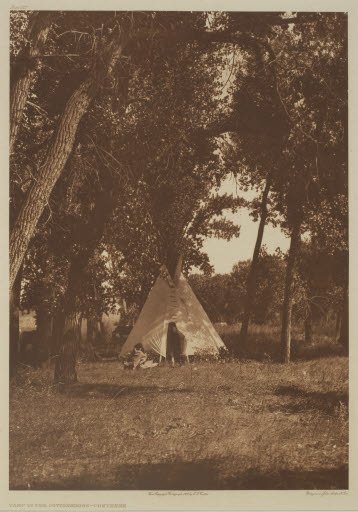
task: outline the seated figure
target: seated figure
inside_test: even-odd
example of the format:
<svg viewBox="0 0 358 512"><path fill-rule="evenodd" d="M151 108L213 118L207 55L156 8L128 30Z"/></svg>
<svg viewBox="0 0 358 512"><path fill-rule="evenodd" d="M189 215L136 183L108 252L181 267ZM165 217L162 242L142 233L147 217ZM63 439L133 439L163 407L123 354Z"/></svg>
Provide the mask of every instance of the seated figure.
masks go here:
<svg viewBox="0 0 358 512"><path fill-rule="evenodd" d="M143 346L141 343L137 343L134 347L132 354L130 366L133 370L138 369L146 362L148 356L147 355L144 350Z"/></svg>

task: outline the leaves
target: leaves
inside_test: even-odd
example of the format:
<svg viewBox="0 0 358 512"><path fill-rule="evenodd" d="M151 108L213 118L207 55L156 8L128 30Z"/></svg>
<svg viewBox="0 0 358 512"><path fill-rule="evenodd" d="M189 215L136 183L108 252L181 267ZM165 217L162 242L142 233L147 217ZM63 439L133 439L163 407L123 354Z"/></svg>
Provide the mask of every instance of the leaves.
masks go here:
<svg viewBox="0 0 358 512"><path fill-rule="evenodd" d="M65 104L73 89L92 72L99 78L99 94L79 126L74 150L44 212L26 259L23 302L35 305L43 300L55 307L66 285L71 260L84 252L93 233L89 221L94 214L99 194L113 201L113 208L93 249L84 278L78 291L77 307L83 310L107 310L124 297L134 312L142 303L161 264L169 261L173 253L184 253L185 272L196 267L209 274L212 270L208 256L202 251L205 237L214 236L228 240L239 235L241 229L225 218L225 212L249 207L255 221L260 214L260 199L249 201L216 193L220 184L229 174L234 175L241 190L263 190L267 179L271 180L268 221L288 231L298 214L303 218L302 229L319 249L336 256L347 252L347 50L346 15L342 13L281 13L133 12L58 12L48 36L11 163L11 223L15 219L26 189L37 180L38 164L45 155ZM278 306L281 295L282 255L270 256L263 253L255 316L259 320L268 318ZM13 61L25 45L28 15L16 11L11 18L11 52ZM230 296L230 301L240 302L248 264L242 262L231 275L238 294ZM101 64L113 44L121 46L122 52L107 74L101 75ZM218 277L218 284L231 288L230 283Z"/></svg>

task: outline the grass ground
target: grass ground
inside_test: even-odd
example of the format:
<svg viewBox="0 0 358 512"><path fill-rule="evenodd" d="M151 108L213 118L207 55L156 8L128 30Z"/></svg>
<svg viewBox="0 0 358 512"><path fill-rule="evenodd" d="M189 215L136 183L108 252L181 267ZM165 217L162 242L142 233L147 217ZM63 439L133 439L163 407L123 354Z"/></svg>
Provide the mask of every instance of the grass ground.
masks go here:
<svg viewBox="0 0 358 512"><path fill-rule="evenodd" d="M343 489L348 487L348 363L346 357L333 356L319 359L300 360L286 366L271 361L261 362L257 361L216 363L203 362L176 368L158 367L135 372L124 371L118 362L96 363L79 364L79 383L59 394L51 387L51 370L24 370L11 385L10 404L10 489Z"/></svg>
<svg viewBox="0 0 358 512"><path fill-rule="evenodd" d="M319 326L315 326L312 343L306 344L304 338L304 334L302 326L294 326L291 331L292 335L291 350L291 356L293 360L308 360L318 358L344 355L344 349L339 343L335 342L334 326L328 324L324 324ZM278 340L280 339L281 329L280 325L273 325L269 324L259 325L251 324L247 344L238 346L238 354L241 359L264 361L280 361L280 347ZM226 326L220 326L217 330L228 348L236 347L240 328L238 325L228 325Z"/></svg>

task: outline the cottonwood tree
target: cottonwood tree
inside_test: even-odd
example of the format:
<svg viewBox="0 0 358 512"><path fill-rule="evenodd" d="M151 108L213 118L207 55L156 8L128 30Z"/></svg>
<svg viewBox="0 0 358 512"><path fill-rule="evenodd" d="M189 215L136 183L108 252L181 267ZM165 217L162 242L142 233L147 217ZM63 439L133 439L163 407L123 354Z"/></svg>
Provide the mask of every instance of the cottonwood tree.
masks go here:
<svg viewBox="0 0 358 512"><path fill-rule="evenodd" d="M159 264L166 263L172 275L181 253L184 257L184 271L194 265L208 268L208 258L201 251L205 236L209 234L230 237L238 234L237 228L231 224L215 218L225 209L235 209L242 204L242 199L236 200L226 196L221 197L211 196L211 188L218 185L228 171L222 164L216 151L218 147L217 141L196 137L197 125L209 123L219 105L217 90L220 85L219 79L221 55L197 44L178 43L176 47L165 48L161 46L152 57L149 68L144 70L145 78L139 73L129 88L129 96L136 98L135 89L140 87L142 98L129 104L128 125L123 131L127 132L121 152L116 153L116 159L139 180L133 186L127 187L132 199L131 204L123 209L121 204L117 211L111 236L119 249L124 235L129 240L120 251L139 275L143 275L140 265L153 269L151 275L156 275ZM134 246L138 243L138 236L142 237L144 246L140 255ZM147 293L149 284L146 278L143 295ZM136 259L127 257L131 254L138 255ZM148 267L150 258L155 265ZM141 220L142 227L138 225L138 216Z"/></svg>
<svg viewBox="0 0 358 512"><path fill-rule="evenodd" d="M178 14L158 13L128 13L124 12L92 13L81 12L77 13L59 13L59 17L64 19L65 23L57 23L62 31L53 40L52 48L55 52L45 57L64 58L80 57L77 62L86 63L78 74L79 79L68 96L54 127L52 135L40 160L36 174L36 180L28 189L11 231L10 242L10 287L12 287L27 248L39 219L47 203L52 190L63 170L74 145L78 125L102 87L111 82L120 63L131 55L150 51L154 41L159 41L159 45L165 46L165 42L174 45L179 41L199 41L203 44L214 42L224 43L233 39L233 34L224 30L218 30L215 34L211 31L206 30L206 14L183 13L178 19ZM252 46L252 38L244 33L235 33L234 37L237 44ZM75 53L68 53L68 47L76 47ZM69 83L74 84L73 76L70 72ZM66 53L60 54L64 48ZM73 43L73 35L76 39Z"/></svg>
<svg viewBox="0 0 358 512"><path fill-rule="evenodd" d="M121 87L132 94L124 111L114 113L108 102L104 109L109 117L130 119L127 128L119 123L122 134L107 146L93 137L96 150L118 173L130 168L134 182L141 180L141 186L159 252L158 258L173 269L182 251L201 257L198 248L202 242L195 227L188 236L188 230L195 225L194 211L208 200L213 183L219 183L225 173L217 155L218 140L200 140L188 119L194 119L212 135L229 131L248 134L254 139L279 148L283 134L282 111L291 125L287 147L283 152L290 169L304 156L312 158L312 150L307 151L306 138L311 144L316 139L302 122L300 114L306 107L300 96L300 82L297 75L294 59L295 51L271 58L273 51L299 47L300 33L312 37L317 16L296 16L294 25L299 27L298 35L292 29L292 20L275 13L264 17L260 24L275 31L269 46L259 33L243 31L251 16L236 17L228 23L224 15L207 31L207 16L202 13L180 15L175 13L104 14L103 27L89 31L91 13L80 13L76 19L82 35L74 42L73 29L57 35L56 46L67 51L75 46L80 59L66 73L67 59L55 69L52 92L58 94L63 85L72 82L66 78L77 75L76 92L66 90L59 111L54 114L48 132L54 136L50 140L45 136L39 154L44 165L33 173L36 178L25 191L12 233L12 252L14 256L11 277L13 281L36 225L56 181L62 172L74 145L79 121L98 104L91 101L108 85L113 89L113 101L124 92L112 80L118 75L125 76ZM226 106L224 121L216 110L217 98L210 87L219 64L221 50L227 55L227 44L236 44L247 51L247 61L252 60L251 69L260 64L269 70L269 92L245 94L245 86L249 91L249 82L240 88L241 100L235 103L241 107L228 114ZM291 207L280 209L290 222L303 209L305 174L294 171L289 176L278 173L275 187L277 203ZM56 152L57 142L65 143L60 136L66 123L72 128L63 152ZM210 229L235 233L236 228L217 222ZM168 100L161 109L161 96L157 92L162 86ZM323 80L322 88L327 78L319 67L313 74ZM325 134L332 133L334 114L325 127ZM328 20L325 38L329 40L333 22ZM78 93L83 100L82 107L71 102ZM276 115L280 121L273 125L280 128L277 133L271 128ZM310 110L319 95L315 93L310 98ZM55 104L50 94L47 99L50 110ZM205 185L200 192L198 186L205 175ZM31 197L37 199L32 210L29 201ZM183 60L178 59L178 47L183 52ZM291 202L290 198L298 195L300 200ZM178 97L172 93L174 87L178 88ZM117 144L121 150L117 153L113 149ZM344 47L341 62L344 70ZM340 144L335 144L334 157ZM283 69L278 73L277 61ZM165 195L166 205L160 202ZM303 75L300 64L298 75ZM182 69L188 69L187 77ZM223 82L216 77L217 84ZM292 76L285 69L286 64ZM179 118L184 121L180 127Z"/></svg>
<svg viewBox="0 0 358 512"><path fill-rule="evenodd" d="M338 245L338 237L336 237L334 246L327 247L322 237L318 244L317 235L311 232L310 239L303 242L301 247L300 256L297 267L297 276L302 283L304 291L301 302L297 301L296 296L294 311L296 317L304 322L305 342L311 344L314 340L314 324L318 321L327 323L335 314L336 322L336 335L340 336L340 326L342 310L345 279L345 268L347 264L343 257L346 247L342 251L342 245ZM343 241L342 230L339 236ZM327 231L332 233L331 229Z"/></svg>
<svg viewBox="0 0 358 512"><path fill-rule="evenodd" d="M49 13L41 12L28 13L28 12L15 11L10 14L10 28L13 36L10 43L10 55L11 59L10 78L10 131L9 135L10 149L10 156L13 152L14 147L26 109L32 87L38 75L40 68L40 61L37 56L42 51L51 27L51 17ZM21 269L10 293L10 374L16 368L16 355L19 349L19 301L21 285ZM16 175L14 171L14 162L12 162L10 174L12 180ZM14 209L12 200L10 218L12 224ZM11 182L11 192L15 188Z"/></svg>
<svg viewBox="0 0 358 512"><path fill-rule="evenodd" d="M92 13L80 13L74 16L64 13L59 13L56 19L57 32L51 42L51 53L45 57L53 58L50 66L46 64L41 67L42 75L35 85L33 93L37 101L29 106L35 107L36 115L24 116L28 125L20 147L24 152L17 154L12 168L15 173L21 168L21 161L28 159L25 173L18 172L12 197L13 220L11 226L10 254L11 258L11 282L17 272L17 268L32 237L45 206L50 204L50 195L57 180L68 162L68 157L72 155L74 144L78 135L78 124L88 109L94 97L99 97L105 88L109 88L116 93L117 103L122 100L118 85L122 82L115 72L123 70L117 65L123 49L122 36L118 36L119 22L115 15L109 16L105 14L98 16ZM26 136L31 128L31 117L35 124L35 144L30 135ZM74 287L69 279L65 296L70 297ZM87 257L82 257L82 268L88 259L91 251L87 248ZM125 14L121 20L122 29L129 20ZM72 276L79 273L74 261L68 270L76 266L76 272L69 272ZM69 313L67 301L64 297L62 303L67 304L66 317ZM36 165L36 161L42 161L42 165ZM65 27L70 29L59 33ZM97 231L92 229L91 236ZM76 39L78 33L82 36ZM70 57L77 57L74 61ZM66 66L62 65L65 59ZM58 325L59 331L63 328Z"/></svg>
<svg viewBox="0 0 358 512"><path fill-rule="evenodd" d="M291 245L287 262L285 297L283 307L283 320L281 340L283 361L290 361L290 329L293 299L293 283L301 236L308 210L313 203L321 201L328 190L322 181L328 178L332 182L333 173L346 183L346 176L347 74L346 15L330 13L305 13L281 16L281 24L277 19L277 14L270 14L258 21L253 13L245 20L235 13L231 18L228 14L226 21L233 28L252 23L251 29L258 47L263 51L262 72L270 77L271 93L260 90L260 81L253 85L256 98L255 105L262 103L268 112L271 105L281 121L286 116L286 134L278 145L277 160L281 161L276 172L270 174L271 188L276 194L276 208L281 215L285 214L288 229L291 237ZM241 119L235 126L232 116L221 124L229 129L235 128L241 138L245 123ZM255 252L257 256L265 220L265 193L262 202L262 222L259 227ZM278 124L267 115L259 124L266 134ZM247 116L246 129L249 134L259 116ZM243 338L247 332L248 318L247 314L242 331ZM260 36L265 35L266 45ZM249 288L254 279L249 279ZM249 89L243 88L243 95ZM285 127L284 121L278 125ZM253 27L257 20L257 28Z"/></svg>
<svg viewBox="0 0 358 512"><path fill-rule="evenodd" d="M346 15L314 13L297 15L282 16L279 24L276 15L267 15L252 30L254 45L250 50L250 56L256 64L260 59L255 57L261 54L261 71L267 81L263 87L259 80L253 81L251 92L254 101L245 101L239 121L235 117L235 110L229 117L214 125L211 129L213 134L219 130L236 131L240 142L244 140L243 134L255 134L260 143L260 133L264 138L272 131L272 147L276 146L275 165L269 166L268 178L261 202L261 218L252 266L253 271L248 278L247 308L242 328L242 338L246 337L254 286L254 273L267 214L266 200L270 186L273 193L274 207L280 215L285 217L286 226L291 238L291 245L287 261L286 281L281 340L283 361L290 361L290 337L293 296L293 284L302 231L305 227L307 212L311 205L322 200L327 191L323 181L334 173L346 182L346 127L347 121L346 98L346 64L347 60L346 43ZM224 20L233 28L256 20L252 13L244 22L238 13ZM249 99L250 87L238 88L236 95ZM241 153L243 163L253 153L249 151ZM257 164L262 165L261 157L265 153L260 151L256 157ZM275 133L275 127L282 127L279 131Z"/></svg>
<svg viewBox="0 0 358 512"><path fill-rule="evenodd" d="M346 102L347 88L346 15L337 13L317 13L316 18L303 25L294 25L292 29L281 33L272 44L276 58L277 82L278 91L291 126L290 132L284 152L288 173L280 175L276 189L278 193L278 207L284 210L291 239L286 272L281 341L281 360L287 363L290 359L290 340L293 294L293 282L301 241L301 235L307 228L308 211L314 206L323 205L330 190L332 195L332 182L340 181L346 189L347 177L347 115Z"/></svg>
<svg viewBox="0 0 358 512"><path fill-rule="evenodd" d="M224 133L230 135L226 140L225 161L229 162L240 186L245 189L254 188L261 191L262 195L260 202L254 201L252 205L253 216L260 219L257 237L247 284L245 308L240 336L240 341L245 342L250 319L255 288L258 260L262 242L264 229L268 216L269 193L275 174L281 171L280 162L285 139L287 135L288 122L276 88L276 74L271 62L269 42L278 26L287 26L288 22L280 13L266 14L258 16L250 13L224 13L213 18L215 27L225 27L225 31L231 34L227 51L233 53L228 81L233 76L227 95L232 98L225 112L208 125L203 132L207 136L217 136ZM250 41L246 46L238 45L236 37L245 27L250 36Z"/></svg>
<svg viewBox="0 0 358 512"><path fill-rule="evenodd" d="M327 286L328 304L336 310L337 318L337 331L339 342L348 350L349 319L348 317L349 309L348 292L349 288L348 275L348 261L349 257L348 246L348 207L346 183L340 183L337 176L334 195L327 194L328 198L320 204L320 207L310 212L309 224L310 224L311 243L313 247L318 248L315 252L321 255L321 259L326 261L325 267L321 263L320 267L326 268L325 278L330 280L330 286ZM332 180L331 187L335 186Z"/></svg>
<svg viewBox="0 0 358 512"><path fill-rule="evenodd" d="M261 72L267 80L263 88L259 79L253 82L251 95L254 99L254 106L264 105L261 111L272 114L262 118L258 115L246 115L249 120L261 119L257 124L267 132L279 125L287 131L282 137L274 137L276 148L275 163L268 166L267 179L261 202L261 217L250 275L248 280L247 305L240 338L246 338L255 280L255 269L267 215L267 201L269 188L277 193L276 210L285 215L291 237L291 246L287 262L286 283L281 341L282 347L282 360L289 361L290 331L293 297L293 282L301 235L308 205L318 201L324 197L325 189L319 172L327 177L335 171L345 182L346 142L346 19L345 15L315 13L302 15L281 16L281 24L277 22L277 14L273 15L275 23L271 24L272 16L263 17L254 29L255 15L249 15L245 22L238 14L228 15L226 21L233 28L252 21L252 29L261 50ZM238 131L238 139L242 144L244 129L245 114L235 126L232 116L221 124ZM250 87L238 88L237 95L241 94L243 98L250 92ZM265 153L260 151L251 165L262 165L261 157ZM246 162L251 153L246 147L242 154L242 162ZM246 122L246 132L254 131L254 123ZM336 163L327 162L328 153ZM267 44L260 43L264 34ZM321 184L320 199L317 189ZM249 106L246 110L250 113L250 102L246 101Z"/></svg>
<svg viewBox="0 0 358 512"><path fill-rule="evenodd" d="M43 11L26 13L19 11L12 11L10 17L10 28L12 36L11 45L11 73L10 80L11 84L10 99L10 155L13 151L14 147L33 84L40 71L41 65L41 52L43 52L48 35L51 28L52 16L50 12Z"/></svg>
<svg viewBox="0 0 358 512"><path fill-rule="evenodd" d="M233 323L238 320L239 313L241 304L238 299L237 287L233 286L232 276L229 274L220 274L208 275L195 273L189 276L189 283L204 309L212 322L222 322ZM234 298L234 291L236 293Z"/></svg>
<svg viewBox="0 0 358 512"><path fill-rule="evenodd" d="M226 145L225 160L229 162L236 176L237 184L245 190L254 189L262 195L259 200L255 198L252 202L250 207L253 218L259 221L257 236L247 279L247 283L245 305L240 334L240 344L246 341L256 287L259 256L262 244L265 225L269 221L274 222L275 212L269 212L270 192L276 175L282 171L282 160L281 153L287 133L287 121L282 110L275 88L275 77L268 73L262 73L265 65L264 49L260 48L255 54L246 57L246 71L240 71L234 84L233 107L243 123L245 119L255 119L257 124L256 129L252 122L249 130L239 128L236 132L232 131L230 139ZM268 123L268 119L272 120L271 130L262 131L262 126Z"/></svg>
<svg viewBox="0 0 358 512"><path fill-rule="evenodd" d="M180 244L183 240L182 228L187 227L196 238L185 237L188 264L195 264L200 256L199 247L208 231L230 237L237 232L236 228L222 221L210 222L213 215L219 215L224 208L236 208L238 202L227 198L208 198L212 184L217 182L223 171L213 167L218 158L213 155L215 146L195 142L194 147L187 143L190 131L188 110L201 108L201 116L208 115L210 96L205 97L200 88L200 73L204 68L209 69L206 62L200 71L192 67L184 78L179 73L184 62L178 61L179 52L174 48L157 55L157 66L150 66L142 59L134 59L133 64L138 80L124 80L129 103L114 100L99 94L97 103L87 113L87 127L77 131L78 145L67 165L68 169L75 168L80 175L88 173L93 168L100 176L99 183L104 186L103 169L122 177L126 171L130 178L126 183L126 192L130 201L137 197L139 205L144 204L151 207L149 213L157 234L161 235L158 245L160 249L160 260L169 263L168 250L173 239L173 229ZM62 242L62 249L67 246L66 278L55 316L56 331L64 333L63 324L78 312L78 289L90 257L100 240L98 212L95 205L92 211L77 202L82 213L77 222L67 222L67 241ZM127 216L124 222L119 219L124 230L119 229L115 217L107 224L114 225L114 237L109 228L105 232L104 247L114 247L116 242L128 262L139 250L133 251L135 244L142 246L128 228L131 222L140 236L137 220ZM76 341L66 336L63 343L57 342L57 357L56 381L69 382L76 380L75 365ZM165 195L169 199L160 213L160 200L153 179L160 182L163 192L173 191ZM197 185L204 172L211 173L210 178L201 191ZM200 53L187 50L183 58L194 63ZM146 106L134 101L139 91L147 94ZM122 201L121 207L128 212L136 206L129 204L119 195L116 199ZM105 188L101 202L105 207L109 204L108 187ZM200 202L200 214L189 227L190 220ZM153 153L162 147L163 151L159 158L153 159ZM186 209L179 208L184 199L190 201ZM130 252L127 246L128 237L121 235L131 233ZM168 173L168 152L172 159L172 167ZM86 190L82 200L88 200L90 191ZM175 111L171 110L173 99L178 105ZM68 179L67 187L73 191L73 183ZM57 203L63 207L64 199L58 198ZM176 68L173 73L172 64L176 58ZM210 77L206 72L206 82L210 84ZM203 165L193 173L192 167ZM127 124L120 121L123 115L127 120ZM145 180L139 181L145 169ZM154 134L153 128L163 128ZM54 246L53 236L48 245ZM56 202L56 192L51 200ZM202 108L206 100L206 111ZM93 162L93 154L98 161ZM162 87L167 81L166 90ZM196 93L200 99L193 98ZM177 93L173 96L173 87ZM133 194L128 193L131 187ZM163 107L156 109L162 103Z"/></svg>
<svg viewBox="0 0 358 512"><path fill-rule="evenodd" d="M36 170L36 179L27 191L21 207L11 230L10 239L10 287L12 287L27 248L40 217L48 201L53 188L61 174L73 149L78 126L83 117L87 112L94 99L103 88L112 84L128 38L129 27L134 30L130 15L124 13L119 20L114 14L80 13L64 16L64 20L70 20L70 29L65 31L67 37L72 37L79 25L82 29L84 37L74 43L77 49L78 55L85 60L84 68L78 74L78 65L84 63L77 60L77 73L68 75L72 88L64 104L63 109L58 117L51 137L47 142L45 150ZM56 41L58 51L67 50L68 40L63 43L61 38L62 34L58 34ZM89 33L92 28L93 32Z"/></svg>
<svg viewBox="0 0 358 512"><path fill-rule="evenodd" d="M149 65L140 68L129 89L129 96L135 99L128 105L128 126L122 130L128 134L123 138L124 144L121 154L117 152L115 157L137 178L141 196L148 206L148 217L152 222L157 248L157 258L168 266L171 272L175 268L179 254L183 250L191 252L190 247L181 247L185 238L185 230L190 228L194 213L201 201L207 198L213 185L219 183L223 175L223 168L215 151L217 147L217 142L195 137L195 133L198 123L208 123L219 103L215 96L219 83L220 64L221 56L200 44L183 42L178 41L175 46L165 47L159 43L153 51ZM173 15L172 23L177 18Z"/></svg>
<svg viewBox="0 0 358 512"><path fill-rule="evenodd" d="M194 274L190 276L190 282L194 291L199 298L210 318L214 322L220 322L237 323L241 321L245 311L246 287L251 265L251 259L234 264L231 273L211 275ZM268 254L264 246L260 252L258 263L256 288L252 306L252 319L256 324L271 323L276 323L282 305L283 291L283 281L285 270L285 256L279 249L273 254Z"/></svg>
<svg viewBox="0 0 358 512"><path fill-rule="evenodd" d="M105 225L112 212L114 181L108 170L100 167L94 172L89 168L84 169L82 160L86 151L82 150L80 155L73 156L69 172L57 185L52 196L53 207L51 220L44 226L42 218L39 228L44 227L34 238L29 251L30 260L26 259L25 277L30 280L25 287L27 301L32 300L32 306L36 308L38 336L51 355L56 358L55 381L68 383L76 380L75 362L78 349L80 318L82 313L88 313L81 300L87 281L87 269L96 249L100 244ZM88 301L92 301L89 294Z"/></svg>

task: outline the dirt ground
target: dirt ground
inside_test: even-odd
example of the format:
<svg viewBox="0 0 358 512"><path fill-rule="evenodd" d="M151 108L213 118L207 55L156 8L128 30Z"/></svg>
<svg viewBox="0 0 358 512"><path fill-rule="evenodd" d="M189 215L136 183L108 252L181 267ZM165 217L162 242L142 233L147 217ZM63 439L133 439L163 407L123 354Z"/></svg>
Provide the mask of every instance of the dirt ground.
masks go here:
<svg viewBox="0 0 358 512"><path fill-rule="evenodd" d="M346 489L348 485L348 360L342 356L282 365L270 362L224 363L200 363L176 368L158 367L135 372L125 371L118 362L79 365L79 383L61 393L52 387L50 370L24 370L11 386L10 417L10 489L308 489Z"/></svg>

